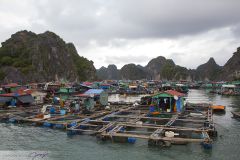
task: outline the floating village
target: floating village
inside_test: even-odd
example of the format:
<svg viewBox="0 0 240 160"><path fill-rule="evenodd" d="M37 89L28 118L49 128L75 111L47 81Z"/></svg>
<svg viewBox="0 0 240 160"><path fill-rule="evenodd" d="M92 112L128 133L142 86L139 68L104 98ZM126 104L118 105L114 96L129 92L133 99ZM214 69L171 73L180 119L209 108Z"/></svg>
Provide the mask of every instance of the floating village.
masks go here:
<svg viewBox="0 0 240 160"><path fill-rule="evenodd" d="M153 146L168 147L172 145L182 145L190 143L198 143L206 149L211 149L213 146L213 142L218 133L215 127L213 116L214 112L225 112L225 107L219 104L203 103L191 103L185 100L189 89L204 89L213 94L220 94L224 96L240 96L240 81L230 82L211 82L206 83L202 82L189 82L185 81L175 82L149 81L145 80L131 81L119 81L107 80L109 81L72 83L62 82L35 83L24 85L20 85L16 83L12 83L1 85L0 90L0 117L1 123L5 123L24 124L39 127L44 127L61 130L65 131L68 136L86 134L94 136L99 140L126 143L135 143L139 138L147 141L149 145ZM112 94L120 94L126 97L133 95L141 95L141 100L133 102L119 101L109 101L108 96ZM232 112L234 117L239 118L240 112Z"/></svg>

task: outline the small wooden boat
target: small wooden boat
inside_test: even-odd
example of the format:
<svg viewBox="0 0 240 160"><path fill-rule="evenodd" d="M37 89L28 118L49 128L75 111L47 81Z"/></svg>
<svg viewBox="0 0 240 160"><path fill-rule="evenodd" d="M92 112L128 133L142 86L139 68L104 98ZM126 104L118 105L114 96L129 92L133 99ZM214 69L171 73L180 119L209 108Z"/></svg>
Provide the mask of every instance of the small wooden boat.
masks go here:
<svg viewBox="0 0 240 160"><path fill-rule="evenodd" d="M233 114L233 118L240 118L240 112L232 112L234 111L230 112Z"/></svg>
<svg viewBox="0 0 240 160"><path fill-rule="evenodd" d="M225 112L225 106L219 105L218 105L211 106L212 110L215 111L221 112Z"/></svg>

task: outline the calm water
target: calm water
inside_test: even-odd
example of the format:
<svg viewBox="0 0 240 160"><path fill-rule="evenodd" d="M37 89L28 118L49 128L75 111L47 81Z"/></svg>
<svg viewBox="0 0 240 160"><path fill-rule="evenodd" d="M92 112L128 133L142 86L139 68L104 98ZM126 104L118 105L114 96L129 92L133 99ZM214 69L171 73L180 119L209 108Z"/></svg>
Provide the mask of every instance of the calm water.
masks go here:
<svg viewBox="0 0 240 160"><path fill-rule="evenodd" d="M215 104L226 105L226 114L222 115L214 115L214 120L219 134L218 138L214 141L213 150L203 150L199 144L189 144L185 146L174 146L167 148L148 147L147 142L139 139L135 144L124 144L108 142L103 142L96 140L94 136L80 135L68 137L65 132L51 129L26 126L9 124L0 124L0 160L7 158L2 156L7 153L13 154L18 154L19 156L11 159L25 159L20 157L20 154L24 154L23 150L31 152L38 151L41 153L47 153L46 157L36 157L36 159L55 159L70 160L85 159L94 160L98 159L103 160L142 160L146 159L151 160L171 160L176 159L181 160L206 160L210 159L219 160L235 160L240 159L240 121L233 119L230 111L236 110L240 110L240 97L226 97L218 95L213 95L205 93L205 91L191 90L188 95L188 101L206 101L208 100ZM115 99L122 100L126 98L114 95L109 99L113 100ZM128 97L127 101L132 101L140 97Z"/></svg>

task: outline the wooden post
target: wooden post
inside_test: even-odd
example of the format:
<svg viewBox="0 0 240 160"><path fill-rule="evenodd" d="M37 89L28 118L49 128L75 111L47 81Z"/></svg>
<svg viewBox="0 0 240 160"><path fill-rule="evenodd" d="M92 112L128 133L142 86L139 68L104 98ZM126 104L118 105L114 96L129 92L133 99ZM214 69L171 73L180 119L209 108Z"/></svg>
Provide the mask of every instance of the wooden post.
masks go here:
<svg viewBox="0 0 240 160"><path fill-rule="evenodd" d="M171 100L171 96L170 99L170 112L172 112Z"/></svg>

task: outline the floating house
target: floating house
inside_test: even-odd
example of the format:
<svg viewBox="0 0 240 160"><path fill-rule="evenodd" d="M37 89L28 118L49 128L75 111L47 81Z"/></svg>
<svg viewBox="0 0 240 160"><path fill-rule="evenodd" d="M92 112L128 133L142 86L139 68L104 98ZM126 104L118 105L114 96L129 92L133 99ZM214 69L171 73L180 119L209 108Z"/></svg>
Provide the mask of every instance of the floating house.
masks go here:
<svg viewBox="0 0 240 160"><path fill-rule="evenodd" d="M59 96L62 100L66 100L67 99L72 95L76 93L76 92L75 88L71 87L61 87L57 93L55 94L59 95Z"/></svg>
<svg viewBox="0 0 240 160"><path fill-rule="evenodd" d="M224 84L226 85L222 85L221 90L221 94L224 95L240 95L240 88L238 87L234 84Z"/></svg>
<svg viewBox="0 0 240 160"><path fill-rule="evenodd" d="M171 90L172 88L171 84L169 83L163 82L161 85L160 91L161 90L162 91Z"/></svg>
<svg viewBox="0 0 240 160"><path fill-rule="evenodd" d="M4 93L11 93L18 92L16 91L22 87L16 83L9 83L11 84L2 85L3 94Z"/></svg>
<svg viewBox="0 0 240 160"><path fill-rule="evenodd" d="M155 109L154 110L159 112L159 111L176 112L181 112L184 106L184 98L185 94L178 92L174 90L168 90L154 95L153 97L152 95L152 103L155 107Z"/></svg>
<svg viewBox="0 0 240 160"><path fill-rule="evenodd" d="M106 92L102 89L91 89L87 91L84 93L84 95L88 95L92 97L94 97L94 99L98 104L98 101L100 105L108 105L108 96L107 92Z"/></svg>
<svg viewBox="0 0 240 160"><path fill-rule="evenodd" d="M100 84L99 88L105 90L109 90L111 87L111 85L109 84Z"/></svg>
<svg viewBox="0 0 240 160"><path fill-rule="evenodd" d="M56 92L61 88L61 84L59 83L47 82L49 83L46 83L44 87L44 91L51 92L55 93Z"/></svg>
<svg viewBox="0 0 240 160"><path fill-rule="evenodd" d="M188 91L188 86L186 84L178 83L177 84L176 83L174 87L176 91L183 93L187 93Z"/></svg>
<svg viewBox="0 0 240 160"><path fill-rule="evenodd" d="M90 89L92 89L92 87L90 86L88 86L82 83L80 84L77 83L73 85L73 86L77 92L83 93Z"/></svg>
<svg viewBox="0 0 240 160"><path fill-rule="evenodd" d="M0 94L0 102L1 106L10 106L14 107L19 106L28 106L33 103L34 103L34 99L31 94L19 93L7 93L5 94Z"/></svg>
<svg viewBox="0 0 240 160"><path fill-rule="evenodd" d="M44 96L45 98L47 93L36 90L33 90L31 94L33 97L36 103L36 104L40 104L44 103Z"/></svg>
<svg viewBox="0 0 240 160"><path fill-rule="evenodd" d="M3 88L0 88L0 94L3 94L4 93Z"/></svg>
<svg viewBox="0 0 240 160"><path fill-rule="evenodd" d="M108 96L107 92L102 89L89 89L89 90L82 94L75 95L75 97L79 97L83 103L84 107L88 110L92 110L96 105L104 106L108 105Z"/></svg>

